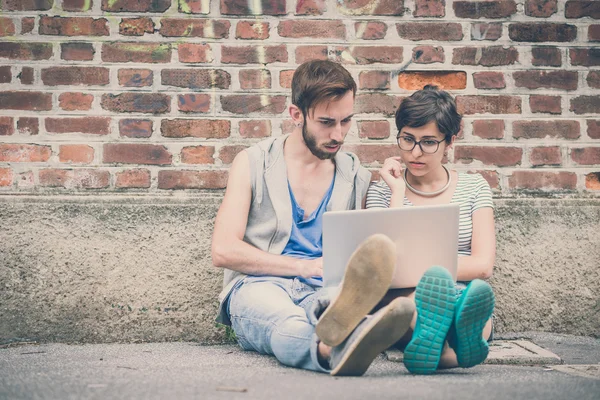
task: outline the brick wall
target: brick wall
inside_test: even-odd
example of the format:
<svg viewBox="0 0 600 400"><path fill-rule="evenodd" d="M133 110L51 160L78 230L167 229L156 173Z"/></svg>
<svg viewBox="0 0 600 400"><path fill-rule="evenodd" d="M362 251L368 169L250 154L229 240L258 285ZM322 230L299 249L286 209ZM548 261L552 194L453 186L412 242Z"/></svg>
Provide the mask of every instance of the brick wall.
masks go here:
<svg viewBox="0 0 600 400"><path fill-rule="evenodd" d="M166 193L188 189L220 189L225 187L228 167L237 152L262 138L287 133L292 129L287 117L292 72L297 65L313 57L343 62L359 84L355 117L346 146L375 171L385 158L397 153L393 113L402 98L430 81L453 93L465 118L465 129L448 160L459 170L482 172L500 197L525 193L579 196L600 195L600 1L523 0L518 1L370 0L0 0L0 193L143 192Z"/></svg>

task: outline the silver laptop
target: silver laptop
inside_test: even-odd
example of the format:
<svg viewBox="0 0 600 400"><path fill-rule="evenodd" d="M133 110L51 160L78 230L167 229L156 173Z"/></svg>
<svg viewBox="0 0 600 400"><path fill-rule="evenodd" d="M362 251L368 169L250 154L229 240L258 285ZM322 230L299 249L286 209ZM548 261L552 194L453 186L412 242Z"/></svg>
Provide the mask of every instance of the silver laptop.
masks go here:
<svg viewBox="0 0 600 400"><path fill-rule="evenodd" d="M460 208L459 203L428 206L415 206L398 208L374 209L326 212L323 217L323 278L325 287L337 286L342 280L347 262L354 251L369 236L378 233L386 234L396 245L397 251L396 269L390 288L402 288L415 287L426 270L433 265L443 266L456 278L458 251L459 218Z"/></svg>

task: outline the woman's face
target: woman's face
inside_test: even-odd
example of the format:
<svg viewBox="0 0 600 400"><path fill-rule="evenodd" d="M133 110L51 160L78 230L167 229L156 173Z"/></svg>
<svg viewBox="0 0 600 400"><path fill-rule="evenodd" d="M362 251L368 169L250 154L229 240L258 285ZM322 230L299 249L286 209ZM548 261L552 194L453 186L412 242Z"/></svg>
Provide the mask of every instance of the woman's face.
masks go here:
<svg viewBox="0 0 600 400"><path fill-rule="evenodd" d="M410 151L400 149L400 156L410 173L415 176L424 176L429 172L437 169L441 166L444 155L446 151L451 145L446 143L444 134L440 132L435 121L432 121L427 124L418 128L406 127L402 128L399 135L398 142L405 148L410 148L413 144L414 148ZM421 145L414 145L418 141ZM452 142L455 140L453 136ZM425 153L422 149L425 149Z"/></svg>

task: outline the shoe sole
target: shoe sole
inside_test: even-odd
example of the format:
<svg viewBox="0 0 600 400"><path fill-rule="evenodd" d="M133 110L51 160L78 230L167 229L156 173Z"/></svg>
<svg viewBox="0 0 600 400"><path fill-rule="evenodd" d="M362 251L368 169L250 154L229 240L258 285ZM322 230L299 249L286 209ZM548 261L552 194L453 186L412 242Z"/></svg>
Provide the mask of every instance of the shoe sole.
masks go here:
<svg viewBox="0 0 600 400"><path fill-rule="evenodd" d="M430 374L435 372L438 366L447 334L454 319L456 292L453 278L445 268L437 266L426 271L417 286L415 293L415 301L417 313L417 322L412 339L406 347L404 353L404 364L409 371L414 374Z"/></svg>
<svg viewBox="0 0 600 400"><path fill-rule="evenodd" d="M487 358L489 351L489 347L487 342L482 336L483 329L493 313L495 302L494 294L490 286L486 282L479 280L475 280L468 286L463 295L464 301L458 303L455 316L456 342L456 346L455 350L459 367L468 368L472 367L481 363Z"/></svg>
<svg viewBox="0 0 600 400"><path fill-rule="evenodd" d="M385 235L377 234L366 239L352 255L349 259L342 283L340 285L340 293L320 317L315 327L317 335L322 342L330 346L336 346L342 343L351 333L362 320L381 300L390 287L395 267L396 257L396 248L394 242Z"/></svg>
<svg viewBox="0 0 600 400"><path fill-rule="evenodd" d="M365 327L363 331L346 353L334 370L331 371L331 375L348 376L360 376L365 373L373 361L379 354L387 349L400 339L406 332L409 328L415 310L413 302L406 298L397 298L384 308L385 310L370 322L369 326Z"/></svg>

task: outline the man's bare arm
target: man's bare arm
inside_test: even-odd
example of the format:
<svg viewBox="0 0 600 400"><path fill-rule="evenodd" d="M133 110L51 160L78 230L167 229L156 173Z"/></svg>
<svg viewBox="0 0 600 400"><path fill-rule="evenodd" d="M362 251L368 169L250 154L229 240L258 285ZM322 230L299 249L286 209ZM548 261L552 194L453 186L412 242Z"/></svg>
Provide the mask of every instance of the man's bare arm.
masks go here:
<svg viewBox="0 0 600 400"><path fill-rule="evenodd" d="M310 260L305 260L284 256L271 254L261 250L243 241L252 198L248 155L246 151L242 151L236 156L230 170L226 192L216 218L212 241L212 256L213 264L217 267L224 267L250 275L295 276L309 277L322 275L322 259Z"/></svg>

